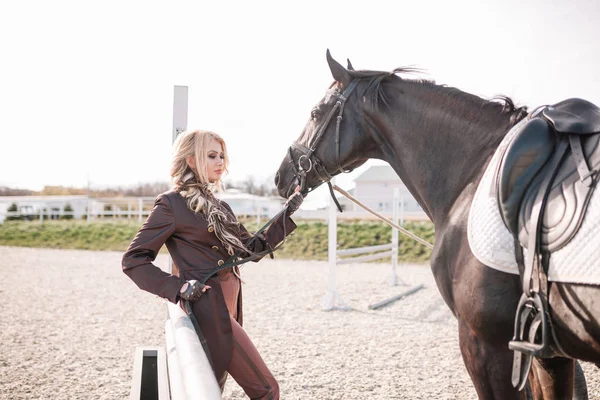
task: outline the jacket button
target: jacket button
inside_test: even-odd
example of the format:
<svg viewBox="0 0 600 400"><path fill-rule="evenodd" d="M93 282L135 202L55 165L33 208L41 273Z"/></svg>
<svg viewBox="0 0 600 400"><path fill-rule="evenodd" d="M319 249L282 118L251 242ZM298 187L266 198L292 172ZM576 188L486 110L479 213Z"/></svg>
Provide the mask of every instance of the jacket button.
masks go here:
<svg viewBox="0 0 600 400"><path fill-rule="evenodd" d="M208 228L208 232L212 232L211 233L214 231L214 227L213 226L209 226Z"/></svg>
<svg viewBox="0 0 600 400"><path fill-rule="evenodd" d="M217 246L212 246L212 248L214 251L218 251L219 249L219 247Z"/></svg>
<svg viewBox="0 0 600 400"><path fill-rule="evenodd" d="M225 263L224 262L223 260L218 260L217 264L219 265L217 266L221 266Z"/></svg>

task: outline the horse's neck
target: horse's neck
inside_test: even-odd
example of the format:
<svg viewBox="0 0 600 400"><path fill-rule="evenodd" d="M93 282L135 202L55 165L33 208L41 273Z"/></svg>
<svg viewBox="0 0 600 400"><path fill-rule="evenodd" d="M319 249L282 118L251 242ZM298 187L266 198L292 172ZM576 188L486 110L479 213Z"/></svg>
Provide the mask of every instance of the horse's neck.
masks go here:
<svg viewBox="0 0 600 400"><path fill-rule="evenodd" d="M388 161L435 223L445 220L459 198L464 201L463 191L476 186L493 152L512 124L508 115L499 113L497 109L486 109L477 104L477 97L452 89L413 84L412 86L401 88L402 92L397 98L383 124L379 134L384 136L383 141L392 144L388 149L382 149L384 159ZM480 104L485 100L479 99Z"/></svg>

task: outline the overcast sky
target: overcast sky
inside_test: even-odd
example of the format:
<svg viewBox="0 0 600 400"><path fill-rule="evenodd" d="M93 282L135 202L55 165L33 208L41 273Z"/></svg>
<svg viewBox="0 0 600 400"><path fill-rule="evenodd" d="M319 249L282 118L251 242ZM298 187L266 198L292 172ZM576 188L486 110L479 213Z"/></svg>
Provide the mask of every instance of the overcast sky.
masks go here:
<svg viewBox="0 0 600 400"><path fill-rule="evenodd" d="M451 1L272 1L59 1L4 1L0 7L0 149L0 186L40 189L45 185L86 186L88 179L94 185L123 185L168 180L171 146L173 85L189 86L189 128L211 129L222 135L228 143L231 157L230 179L242 179L251 174L259 181L273 176L291 142L299 136L313 106L322 96L332 80L325 57L327 47L340 63L349 57L356 69L390 70L399 66L416 66L426 70L430 79L486 98L499 94L511 96L518 105L536 106L579 96L600 104L599 9L594 0L559 1L525 0L482 1L459 0ZM348 189L364 167L337 181ZM326 193L321 189L312 196L320 197Z"/></svg>

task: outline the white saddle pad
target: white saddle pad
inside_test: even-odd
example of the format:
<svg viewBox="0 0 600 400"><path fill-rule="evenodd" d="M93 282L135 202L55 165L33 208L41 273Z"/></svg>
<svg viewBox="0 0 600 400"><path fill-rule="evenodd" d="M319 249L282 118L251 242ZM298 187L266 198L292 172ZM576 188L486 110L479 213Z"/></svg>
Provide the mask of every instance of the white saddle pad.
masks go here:
<svg viewBox="0 0 600 400"><path fill-rule="evenodd" d="M515 256L513 237L502 221L494 188L494 174L500 161L503 151L507 147L511 140L522 128L526 121L525 118L508 133L496 151L480 183L471 206L468 224L468 239L471 250L477 259L485 265L507 273L518 274L518 269ZM550 281L560 282L581 283L600 285L600 190L594 190L580 229L568 244L551 255L548 277ZM524 255L527 259L527 249Z"/></svg>

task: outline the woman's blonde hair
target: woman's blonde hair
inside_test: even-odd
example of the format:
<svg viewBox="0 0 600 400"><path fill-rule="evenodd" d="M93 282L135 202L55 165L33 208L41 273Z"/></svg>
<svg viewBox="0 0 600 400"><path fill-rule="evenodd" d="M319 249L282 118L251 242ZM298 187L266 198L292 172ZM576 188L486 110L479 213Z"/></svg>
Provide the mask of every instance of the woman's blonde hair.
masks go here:
<svg viewBox="0 0 600 400"><path fill-rule="evenodd" d="M174 151L171 169L171 177L174 188L187 202L189 209L194 213L203 215L207 220L209 227L212 226L216 235L231 256L236 251L251 253L240 240L241 229L238 222L225 209L218 199L214 197L214 192L223 190L223 184L220 177L217 181L209 182L207 170L208 158L207 150L211 142L216 141L221 145L224 159L223 175L228 172L229 159L225 142L219 135L213 132L204 130L185 131L179 136L174 144ZM191 157L195 160L196 170L192 169L185 159Z"/></svg>

